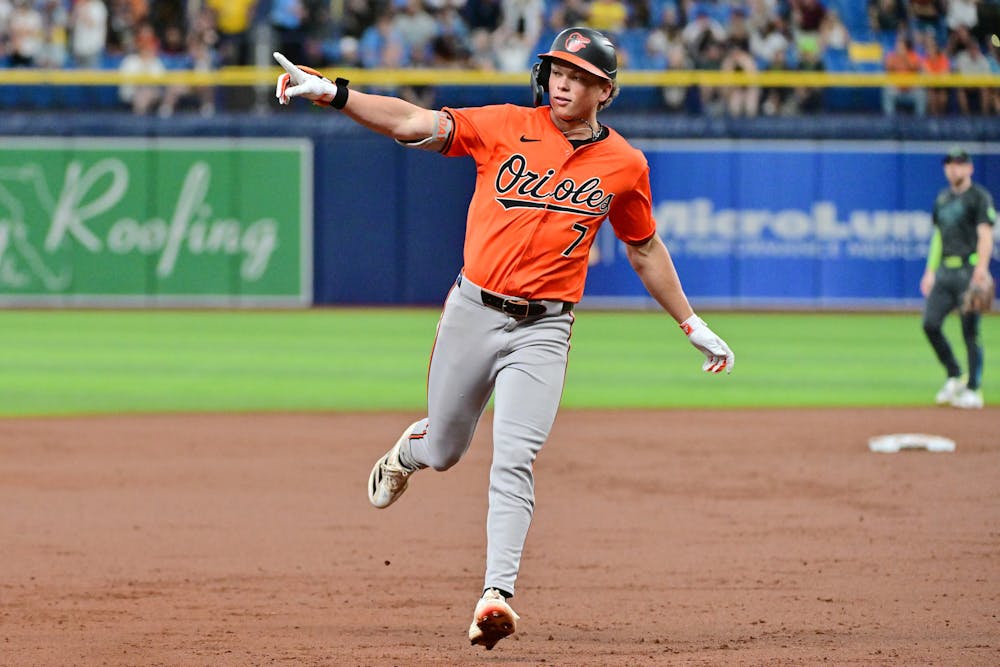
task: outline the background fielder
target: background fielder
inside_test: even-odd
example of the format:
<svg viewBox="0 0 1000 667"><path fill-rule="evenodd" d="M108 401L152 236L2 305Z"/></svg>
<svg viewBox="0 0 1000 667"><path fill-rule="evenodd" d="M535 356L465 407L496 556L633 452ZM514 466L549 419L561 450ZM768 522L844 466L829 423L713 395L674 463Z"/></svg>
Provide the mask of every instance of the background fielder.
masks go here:
<svg viewBox="0 0 1000 667"><path fill-rule="evenodd" d="M599 226L606 218L626 246L628 259L649 292L707 357L703 367L708 372L732 371L735 356L692 310L667 250L657 234L651 209L648 166L644 157L615 132L597 122L597 111L607 107L617 94L617 53L605 35L587 28L571 28L561 32L531 72L537 108L504 105L431 111L395 98L350 91L345 80L330 81L275 54L286 71L278 80L277 97L284 104L297 95L339 109L358 123L409 146L475 159L478 176L468 213L463 268L447 298L437 331L428 374L428 416L407 428L394 446L374 465L369 482L369 498L376 507L388 507L406 490L411 475L422 468L449 469L465 454L489 397L494 395L493 460L490 475L485 591L476 606L468 638L488 649L515 630L518 617L507 601L514 593L523 548L534 507L533 462L549 434L558 409L567 363L574 305L582 297L590 248ZM549 106L539 107L543 93L549 93Z"/></svg>
<svg viewBox="0 0 1000 667"><path fill-rule="evenodd" d="M937 404L966 408L982 408L984 404L981 389L983 350L980 334L981 313L974 308L960 312L962 334L967 353L968 374L966 382L961 381L961 369L942 330L942 324L947 315L960 306L967 291L971 289L985 289L991 302L994 289L989 271L996 213L990 193L971 179L974 169L970 155L961 148L954 148L945 156L943 170L949 185L939 192L933 207L934 229L925 272L920 283L921 292L926 298L923 319L923 329L940 362L944 366L948 378L936 397Z"/></svg>

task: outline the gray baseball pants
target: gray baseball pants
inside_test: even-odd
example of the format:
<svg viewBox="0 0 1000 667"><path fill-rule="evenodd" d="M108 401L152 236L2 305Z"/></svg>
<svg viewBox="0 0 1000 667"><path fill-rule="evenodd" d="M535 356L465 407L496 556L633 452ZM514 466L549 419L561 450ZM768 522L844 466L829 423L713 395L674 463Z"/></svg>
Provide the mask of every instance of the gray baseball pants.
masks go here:
<svg viewBox="0 0 1000 667"><path fill-rule="evenodd" d="M523 547L534 510L533 462L550 433L561 399L568 357L573 313L563 311L561 302L545 302L546 314L520 320L482 304L481 289L462 277L446 298L431 358L428 377L428 417L414 429L415 433L427 427L424 438L410 440L410 458L421 466L443 471L456 464L468 449L478 423L491 395L495 393L493 431L493 458L490 474L486 569L484 588L497 588L513 595Z"/></svg>

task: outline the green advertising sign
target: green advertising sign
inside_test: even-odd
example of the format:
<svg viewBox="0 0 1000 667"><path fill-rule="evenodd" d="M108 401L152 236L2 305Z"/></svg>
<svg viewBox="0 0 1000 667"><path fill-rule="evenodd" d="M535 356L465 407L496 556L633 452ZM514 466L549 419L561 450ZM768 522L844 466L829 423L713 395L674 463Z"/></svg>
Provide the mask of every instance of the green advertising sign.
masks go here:
<svg viewBox="0 0 1000 667"><path fill-rule="evenodd" d="M293 139L47 139L0 138L0 302L130 305L184 304L225 305L308 305L312 299L312 150L309 141Z"/></svg>

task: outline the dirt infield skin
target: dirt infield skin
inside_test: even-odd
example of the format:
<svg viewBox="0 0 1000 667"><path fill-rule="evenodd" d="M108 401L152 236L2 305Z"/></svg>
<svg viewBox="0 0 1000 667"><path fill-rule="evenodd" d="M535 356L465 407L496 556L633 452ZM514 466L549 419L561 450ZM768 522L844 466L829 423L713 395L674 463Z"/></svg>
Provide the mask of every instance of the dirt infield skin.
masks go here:
<svg viewBox="0 0 1000 667"><path fill-rule="evenodd" d="M537 463L537 506L514 605L522 617L519 632L490 652L468 646L465 636L482 579L490 418L486 415L468 456L449 473L420 472L401 502L382 512L369 507L364 488L371 465L416 415L230 415L0 420L0 665L330 665L334 666L507 665L999 665L1000 646L1000 408L967 413L947 409L563 412ZM956 453L872 454L866 449L869 436L895 432L933 433L956 439Z"/></svg>

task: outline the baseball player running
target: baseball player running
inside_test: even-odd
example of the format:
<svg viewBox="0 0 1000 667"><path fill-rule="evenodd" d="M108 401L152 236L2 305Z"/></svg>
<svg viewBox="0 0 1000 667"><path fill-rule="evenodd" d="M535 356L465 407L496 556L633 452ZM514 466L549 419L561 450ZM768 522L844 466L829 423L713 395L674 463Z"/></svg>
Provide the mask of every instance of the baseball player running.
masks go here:
<svg viewBox="0 0 1000 667"><path fill-rule="evenodd" d="M920 282L921 292L926 298L923 316L923 329L947 375L947 380L936 396L936 404L969 409L983 408L984 402L980 387L983 361L983 351L980 336L980 313L973 308L961 312L961 329L967 353L968 375L966 382L962 382L960 367L942 330L942 324L947 315L961 304L965 293L972 288L985 290L992 301L994 286L988 269L993 247L993 228L997 216L990 193L971 179L974 169L970 155L962 148L953 148L943 159L943 167L948 186L940 191L935 201L932 216L934 228L925 271Z"/></svg>
<svg viewBox="0 0 1000 667"><path fill-rule="evenodd" d="M279 77L276 94L282 105L299 96L338 109L358 123L409 147L474 158L479 174L468 212L463 267L445 302L431 356L427 387L427 416L406 428L397 442L375 463L368 485L369 500L376 508L387 508L406 491L412 475L421 469L448 470L466 453L489 396L494 395L493 458L490 475L484 591L476 606L468 635L472 644L492 649L499 640L515 632L519 618L510 604L534 507L533 464L552 427L560 401L567 364L574 306L582 297L590 248L599 227L606 218L626 248L629 261L653 298L675 319L691 343L707 357L702 368L708 372L733 371L734 353L692 310L666 247L657 234L652 213L648 166L643 155L596 117L617 96L617 56L613 44L602 34L589 28L571 28L561 32L531 71L536 108L505 105L427 111L400 99L350 90L346 80L330 81L275 54L286 72ZM538 106L547 91L550 105Z"/></svg>

